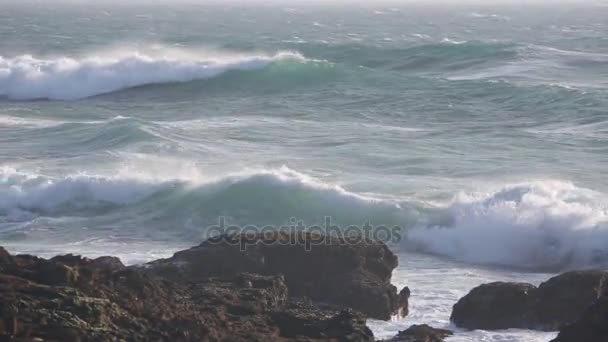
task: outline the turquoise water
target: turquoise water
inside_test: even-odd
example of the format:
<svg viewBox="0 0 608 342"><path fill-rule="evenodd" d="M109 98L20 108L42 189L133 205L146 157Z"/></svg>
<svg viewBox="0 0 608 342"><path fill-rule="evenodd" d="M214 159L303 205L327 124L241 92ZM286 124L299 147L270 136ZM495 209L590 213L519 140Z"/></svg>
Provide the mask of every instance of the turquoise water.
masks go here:
<svg viewBox="0 0 608 342"><path fill-rule="evenodd" d="M512 271L541 272L607 265L608 255L608 185L604 176L608 163L608 9L602 2L554 5L402 5L206 4L167 3L98 4L2 1L0 11L0 243L13 251L48 255L69 252L91 255L116 254L129 263L143 262L198 243L220 216L235 224L281 225L293 217L312 225L329 216L339 225L366 223L402 226L404 235L392 248L422 262L412 263L415 274L434 274L423 265L439 262L447 272L460 266L480 276L472 282L513 277L541 281L535 272L513 275ZM439 311L421 305L418 312L440 312L430 320L447 324L448 304ZM472 285L463 282L440 303L450 303ZM495 336L511 342L535 336L518 333ZM396 281L408 283L407 269L397 273Z"/></svg>

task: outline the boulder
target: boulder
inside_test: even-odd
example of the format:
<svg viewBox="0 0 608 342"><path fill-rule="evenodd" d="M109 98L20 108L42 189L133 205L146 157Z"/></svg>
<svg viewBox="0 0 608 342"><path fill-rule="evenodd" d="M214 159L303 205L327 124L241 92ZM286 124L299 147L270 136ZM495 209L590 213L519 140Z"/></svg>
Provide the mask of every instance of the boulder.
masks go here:
<svg viewBox="0 0 608 342"><path fill-rule="evenodd" d="M365 318L359 313L309 304L292 303L289 298L287 286L283 275L266 275L239 273L230 276L209 278L197 283L181 283L157 276L138 267L127 268L115 258L90 259L69 255L47 260L26 255L11 256L11 262L0 264L0 340L89 341L319 341L373 341L373 334L365 325Z"/></svg>
<svg viewBox="0 0 608 342"><path fill-rule="evenodd" d="M443 329L437 329L424 324L420 325L413 325L409 328L407 330L401 331L394 337L385 342L443 342L445 338L446 338L454 334L452 331Z"/></svg>
<svg viewBox="0 0 608 342"><path fill-rule="evenodd" d="M578 319L588 307L598 299L605 292L608 287L608 272L602 271L572 271L556 276L541 284L538 289L536 299L536 314L538 318L537 327L542 330L552 331L559 330L561 326L571 323Z"/></svg>
<svg viewBox="0 0 608 342"><path fill-rule="evenodd" d="M592 304L606 293L608 272L602 271L589 270L567 272L552 278L537 287L524 283L507 283L499 282L481 285L475 288L468 294L459 300L454 306L451 319L457 326L468 329L479 329L490 330L516 328L554 331L567 324L573 323Z"/></svg>
<svg viewBox="0 0 608 342"><path fill-rule="evenodd" d="M530 284L522 283L494 282L495 283L484 284L475 288L454 305L451 320L459 327L470 329L476 329L493 330L513 328L529 328L534 320L532 309L536 287Z"/></svg>
<svg viewBox="0 0 608 342"><path fill-rule="evenodd" d="M561 328L558 337L550 342L593 342L608 341L608 297L603 297L587 308L581 317L573 323L567 325Z"/></svg>
<svg viewBox="0 0 608 342"><path fill-rule="evenodd" d="M273 232L264 234L223 235L206 241L196 247L176 253L173 257L153 262L147 265L147 271L177 281L197 282L210 277L229 276L241 272L247 272L268 275L283 274L291 296L298 297L307 297L316 301L348 307L361 312L372 318L388 320L400 310L407 313L407 302L397 294L397 289L390 283L392 271L397 265L397 258L384 243L370 240L340 238L302 232Z"/></svg>

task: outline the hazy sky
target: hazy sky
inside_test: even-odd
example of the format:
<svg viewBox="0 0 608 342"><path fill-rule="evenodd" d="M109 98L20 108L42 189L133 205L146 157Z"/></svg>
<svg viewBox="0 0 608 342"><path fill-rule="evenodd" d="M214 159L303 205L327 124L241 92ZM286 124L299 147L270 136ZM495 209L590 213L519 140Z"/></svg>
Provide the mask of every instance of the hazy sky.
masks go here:
<svg viewBox="0 0 608 342"><path fill-rule="evenodd" d="M123 4L128 3L144 3L148 4L161 3L178 3L205 4L214 3L219 4L223 3L240 4L244 5L258 3L287 5L292 4L353 4L368 5L391 4L440 4L444 3L457 4L474 4L483 5L502 4L517 5L536 4L541 3L554 5L562 3L608 5L608 0L0 0L0 3L47 3L51 2L76 3L119 3Z"/></svg>

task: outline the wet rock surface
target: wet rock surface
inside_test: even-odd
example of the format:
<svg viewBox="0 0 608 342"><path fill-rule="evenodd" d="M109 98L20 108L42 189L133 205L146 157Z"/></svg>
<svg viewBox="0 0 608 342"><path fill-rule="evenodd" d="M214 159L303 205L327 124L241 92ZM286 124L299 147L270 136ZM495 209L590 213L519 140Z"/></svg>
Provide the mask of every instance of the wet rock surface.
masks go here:
<svg viewBox="0 0 608 342"><path fill-rule="evenodd" d="M167 278L178 281L195 281L216 276L229 276L242 272L248 272L267 275L284 275L290 295L298 297L307 297L319 302L323 302L351 308L361 312L372 318L387 320L399 312L407 313L407 299L409 291L400 297L396 288L390 283L392 271L397 265L397 258L384 243L358 239L350 240L300 232L298 233L278 233L224 236L208 240L196 247L176 253L173 257L148 264L149 271Z"/></svg>
<svg viewBox="0 0 608 342"><path fill-rule="evenodd" d="M118 259L109 257L89 259L71 255L60 256L47 260L27 255L12 256L0 248L0 340L11 341L220 341L373 341L373 334L365 325L365 316L354 311L331 307L321 307L311 302L290 299L284 277L280 275L265 275L242 273L221 277L212 277L196 282L178 282L157 276L141 267L125 267Z"/></svg>
<svg viewBox="0 0 608 342"><path fill-rule="evenodd" d="M499 282L484 284L475 288L457 302L454 306L451 319L457 326L469 329L495 330L499 329L518 328L551 331L557 330L562 326L575 322L585 311L590 306L605 294L608 286L608 272L591 270L589 271L577 271L567 272L552 278L537 287L524 283L509 283Z"/></svg>
<svg viewBox="0 0 608 342"><path fill-rule="evenodd" d="M593 342L608 341L608 297L603 297L586 309L582 316L573 323L562 327L557 338L551 341L554 342Z"/></svg>
<svg viewBox="0 0 608 342"><path fill-rule="evenodd" d="M535 305L538 322L537 324L541 329L550 331L557 330L564 325L571 323L578 319L589 306L607 293L608 285L608 272L602 271L571 271L552 278L540 285L537 292Z"/></svg>
<svg viewBox="0 0 608 342"><path fill-rule="evenodd" d="M409 328L403 331L401 331L394 337L388 340L385 340L385 342L443 342L445 338L453 335L453 332L443 329L437 329L424 324L421 325L413 325Z"/></svg>
<svg viewBox="0 0 608 342"><path fill-rule="evenodd" d="M411 293L409 287L405 286L399 293L398 298L398 313L399 317L404 318L409 314L409 298Z"/></svg>
<svg viewBox="0 0 608 342"><path fill-rule="evenodd" d="M520 283L494 282L476 287L454 305L451 320L459 327L470 329L477 329L492 330L512 328L528 328L533 319L531 310L533 301L531 293L536 291L536 287L530 284Z"/></svg>

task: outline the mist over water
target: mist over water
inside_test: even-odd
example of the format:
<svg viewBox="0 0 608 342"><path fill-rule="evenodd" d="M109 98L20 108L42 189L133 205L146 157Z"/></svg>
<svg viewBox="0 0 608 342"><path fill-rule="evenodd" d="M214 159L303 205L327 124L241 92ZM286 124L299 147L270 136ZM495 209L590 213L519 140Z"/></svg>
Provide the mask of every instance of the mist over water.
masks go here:
<svg viewBox="0 0 608 342"><path fill-rule="evenodd" d="M515 279L540 282L556 271L577 268L606 267L608 260L608 185L603 177L608 164L608 7L597 1L552 5L465 4L444 6L419 2L354 5L297 3L201 4L180 2L128 3L2 2L0 22L0 243L11 251L50 255L71 252L93 256L115 254L129 263L146 262L198 243L221 215L233 224L282 225L294 217L313 225L330 216L337 225L362 224L401 226L405 234L390 247L399 253L401 265L393 281L413 288L414 311L408 320L373 324L376 334L384 337L413 322L447 326L452 303L472 287L486 281ZM552 334L513 331L494 333L460 333L449 341L548 341Z"/></svg>

